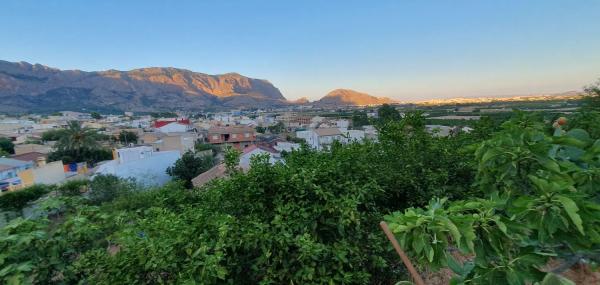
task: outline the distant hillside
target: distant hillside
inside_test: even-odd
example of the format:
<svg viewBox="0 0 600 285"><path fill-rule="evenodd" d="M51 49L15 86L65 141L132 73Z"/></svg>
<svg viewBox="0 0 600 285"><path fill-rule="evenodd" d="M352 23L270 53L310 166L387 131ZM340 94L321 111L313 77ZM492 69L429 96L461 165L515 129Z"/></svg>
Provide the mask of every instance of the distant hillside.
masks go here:
<svg viewBox="0 0 600 285"><path fill-rule="evenodd" d="M552 94L529 95L525 95L502 97L487 97L465 98L434 99L416 102L417 105L453 105L485 103L504 102L517 102L540 101L563 100L576 100L580 99L585 95L579 91L569 91L565 92Z"/></svg>
<svg viewBox="0 0 600 285"><path fill-rule="evenodd" d="M306 104L310 103L309 99L305 97L300 97L302 98L299 98L295 100L290 100L289 102L292 104Z"/></svg>
<svg viewBox="0 0 600 285"><path fill-rule="evenodd" d="M377 97L364 93L352 90L346 89L335 89L319 100L315 102L318 105L336 106L349 105L357 106L376 105L388 103L393 103L394 101L388 98L381 98Z"/></svg>
<svg viewBox="0 0 600 285"><path fill-rule="evenodd" d="M167 67L156 67L122 71L113 70L93 72L87 72L76 70L60 70L37 64L33 65L25 62L14 63L0 60L0 112L54 111L63 110L114 110L125 111L190 110L212 107L253 107L276 106L288 104L279 90L266 80L249 78L236 73L230 73L219 75L210 75L187 70Z"/></svg>

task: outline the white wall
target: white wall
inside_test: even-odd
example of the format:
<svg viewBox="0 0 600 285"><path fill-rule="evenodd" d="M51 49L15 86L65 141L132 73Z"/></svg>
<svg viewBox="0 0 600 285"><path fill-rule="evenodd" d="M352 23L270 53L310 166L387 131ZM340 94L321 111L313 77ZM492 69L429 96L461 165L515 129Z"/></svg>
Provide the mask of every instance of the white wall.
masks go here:
<svg viewBox="0 0 600 285"><path fill-rule="evenodd" d="M307 130L305 131L297 131L296 133L296 137L301 138L305 140L309 146L316 149L320 149L319 144L319 140L317 134L312 130Z"/></svg>
<svg viewBox="0 0 600 285"><path fill-rule="evenodd" d="M48 163L40 167L32 169L35 184L55 184L60 183L66 179L66 177L63 166L62 161L56 161L54 162Z"/></svg>
<svg viewBox="0 0 600 285"><path fill-rule="evenodd" d="M95 174L111 174L123 178L134 178L139 183L146 186L159 186L164 184L171 180L171 177L166 173L166 169L174 164L177 159L181 156L179 151L163 151L161 152L154 152L152 156L148 156L143 159L121 163L116 160L109 161L99 166Z"/></svg>

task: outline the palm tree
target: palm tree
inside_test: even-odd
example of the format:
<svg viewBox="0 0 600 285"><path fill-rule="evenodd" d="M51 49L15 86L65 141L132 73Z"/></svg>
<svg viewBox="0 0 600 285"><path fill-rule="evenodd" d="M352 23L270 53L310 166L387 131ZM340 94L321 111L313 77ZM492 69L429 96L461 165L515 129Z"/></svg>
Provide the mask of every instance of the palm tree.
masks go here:
<svg viewBox="0 0 600 285"><path fill-rule="evenodd" d="M100 146L97 139L98 134L95 130L85 127L81 126L80 122L76 121L70 121L67 128L62 136L57 143L56 148L67 153L73 154L74 158L79 159L81 155L84 150L90 150L99 148Z"/></svg>

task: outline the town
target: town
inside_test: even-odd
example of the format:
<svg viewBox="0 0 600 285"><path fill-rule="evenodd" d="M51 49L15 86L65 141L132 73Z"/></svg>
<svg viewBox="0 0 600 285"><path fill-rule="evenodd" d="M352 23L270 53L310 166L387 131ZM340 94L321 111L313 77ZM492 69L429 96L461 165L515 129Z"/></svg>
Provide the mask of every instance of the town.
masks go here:
<svg viewBox="0 0 600 285"><path fill-rule="evenodd" d="M300 148L302 143L315 150L326 150L335 142L342 144L367 140L377 141L378 134L373 122L389 109L401 116L406 111L422 110L428 116L430 124L426 126L431 133L440 136L447 136L457 132L470 132L474 123L482 116L505 117L516 107L558 113L572 110L579 105L579 96L542 101L536 101L531 105L524 105L520 100L497 103L479 103L426 106L404 105L362 106L346 106L334 108L315 108L304 106L272 110L237 110L209 113L169 112L142 114L127 112L120 114L106 114L65 111L42 115L0 116L0 140L7 146L0 160L0 185L2 192L13 191L36 184L53 184L71 180L88 179L94 175L109 174L122 178L133 179L143 186L160 186L173 179L166 170L186 153L191 153L195 156L214 156L212 169L201 169L192 185L200 186L213 179L224 176L223 154L228 147L240 151L239 165L243 170L249 167L252 156L259 154L268 155L271 162L283 161L284 154ZM71 129L75 123L79 131L90 130L98 143L97 148L104 150L104 157L61 157L56 153L61 131Z"/></svg>

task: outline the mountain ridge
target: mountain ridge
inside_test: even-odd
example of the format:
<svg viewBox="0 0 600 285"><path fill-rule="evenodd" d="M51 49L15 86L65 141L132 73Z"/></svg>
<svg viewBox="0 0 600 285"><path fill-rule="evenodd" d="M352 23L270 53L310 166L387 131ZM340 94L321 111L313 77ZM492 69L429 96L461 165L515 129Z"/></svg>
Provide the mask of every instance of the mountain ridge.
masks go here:
<svg viewBox="0 0 600 285"><path fill-rule="evenodd" d="M4 101L0 107L0 111L9 112L42 111L54 111L68 109L76 109L132 111L179 110L191 110L209 108L240 107L259 107L285 105L289 104L278 89L267 80L247 77L234 72L212 75L174 67L150 67L121 71L113 69L102 71L61 70L43 65L24 62L0 61L0 100Z"/></svg>

